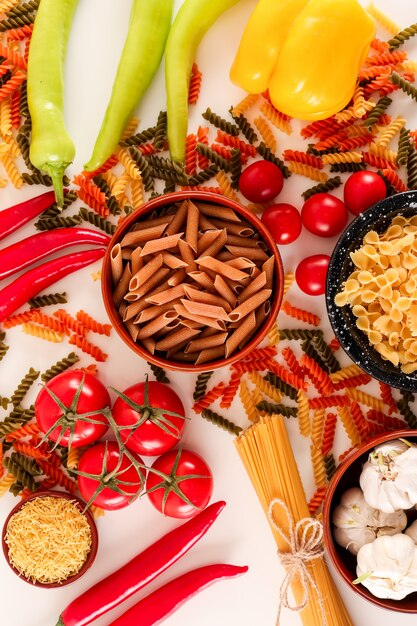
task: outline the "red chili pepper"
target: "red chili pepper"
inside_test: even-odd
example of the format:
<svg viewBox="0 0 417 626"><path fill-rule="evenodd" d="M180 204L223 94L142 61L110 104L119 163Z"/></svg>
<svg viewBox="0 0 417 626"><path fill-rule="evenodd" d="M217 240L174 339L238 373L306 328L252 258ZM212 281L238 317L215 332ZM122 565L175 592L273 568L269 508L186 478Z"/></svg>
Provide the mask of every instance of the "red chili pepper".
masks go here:
<svg viewBox="0 0 417 626"><path fill-rule="evenodd" d="M55 200L55 196L53 191L50 191L1 211L0 214L0 239L4 238L31 220L53 204Z"/></svg>
<svg viewBox="0 0 417 626"><path fill-rule="evenodd" d="M154 579L179 559L200 539L204 536L225 506L225 502L221 501L211 505L190 520L168 533L109 576L99 582L68 605L62 613L56 626L85 626L103 614L111 610Z"/></svg>
<svg viewBox="0 0 417 626"><path fill-rule="evenodd" d="M67 275L96 261L102 257L105 253L104 249L91 250L70 254L47 262L25 273L4 288L0 290L0 323L38 293Z"/></svg>
<svg viewBox="0 0 417 626"><path fill-rule="evenodd" d="M160 623L184 604L189 599L205 588L217 581L238 576L248 571L248 566L237 566L225 564L215 564L195 569L169 582L144 598L114 621L108 626L155 626Z"/></svg>
<svg viewBox="0 0 417 626"><path fill-rule="evenodd" d="M53 230L36 234L14 244L4 249L0 250L0 279L4 279L14 273L21 270L47 256L62 249L73 245L90 244L94 245L107 246L110 240L108 236L103 233L89 229L83 228L74 228L72 227Z"/></svg>

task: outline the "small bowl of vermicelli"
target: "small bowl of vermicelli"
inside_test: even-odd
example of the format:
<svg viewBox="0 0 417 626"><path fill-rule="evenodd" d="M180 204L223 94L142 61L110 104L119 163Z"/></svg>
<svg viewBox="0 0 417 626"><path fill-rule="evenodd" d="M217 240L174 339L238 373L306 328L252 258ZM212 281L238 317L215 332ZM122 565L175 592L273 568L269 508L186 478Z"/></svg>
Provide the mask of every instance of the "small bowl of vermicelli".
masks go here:
<svg viewBox="0 0 417 626"><path fill-rule="evenodd" d="M382 200L358 216L342 234L332 254L327 275L326 300L330 322L342 347L354 362L373 377L395 388L412 391L417 391L417 191L408 191Z"/></svg>
<svg viewBox="0 0 417 626"><path fill-rule="evenodd" d="M2 549L7 562L13 571L23 580L38 587L51 588L64 586L78 580L91 566L95 559L98 547L98 537L97 530L92 513L84 510L85 504L73 495L57 491L45 491L31 496L20 502L12 509L5 522L2 534Z"/></svg>
<svg viewBox="0 0 417 626"><path fill-rule="evenodd" d="M184 371L202 371L222 367L247 355L266 335L277 317L283 294L283 270L280 254L273 239L263 224L249 209L230 199L213 193L182 191L158 197L144 204L122 222L113 237L103 262L102 291L106 310L117 333L132 350L154 365Z"/></svg>

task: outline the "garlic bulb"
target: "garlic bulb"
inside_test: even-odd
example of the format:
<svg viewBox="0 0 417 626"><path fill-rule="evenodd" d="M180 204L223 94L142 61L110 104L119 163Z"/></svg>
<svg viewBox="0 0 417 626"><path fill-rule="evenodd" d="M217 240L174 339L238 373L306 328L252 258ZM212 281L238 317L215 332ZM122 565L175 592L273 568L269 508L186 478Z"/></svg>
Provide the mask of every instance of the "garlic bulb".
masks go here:
<svg viewBox="0 0 417 626"><path fill-rule="evenodd" d="M334 528L333 534L337 543L347 549L353 554L357 554L358 550L365 544L372 542L378 537L384 535L392 535L401 532L406 526L408 520L404 511L399 511L389 514L384 513L369 506L364 497L362 490L358 488L350 488L343 495L339 504L334 510L332 517Z"/></svg>
<svg viewBox="0 0 417 626"><path fill-rule="evenodd" d="M417 520L416 520L405 530L405 534L409 536L414 542L416 545L417 543Z"/></svg>
<svg viewBox="0 0 417 626"><path fill-rule="evenodd" d="M417 591L417 547L411 538L404 534L399 533L393 536L385 536L377 538L373 543L369 543L361 547L357 555L357 574L358 578L354 583L362 583L375 597L382 598L400 600L411 593Z"/></svg>
<svg viewBox="0 0 417 626"><path fill-rule="evenodd" d="M376 447L370 454L368 460L364 465L360 477L360 485L363 491L366 502L372 507L387 513L392 513L400 509L409 509L417 503L417 447L398 439Z"/></svg>

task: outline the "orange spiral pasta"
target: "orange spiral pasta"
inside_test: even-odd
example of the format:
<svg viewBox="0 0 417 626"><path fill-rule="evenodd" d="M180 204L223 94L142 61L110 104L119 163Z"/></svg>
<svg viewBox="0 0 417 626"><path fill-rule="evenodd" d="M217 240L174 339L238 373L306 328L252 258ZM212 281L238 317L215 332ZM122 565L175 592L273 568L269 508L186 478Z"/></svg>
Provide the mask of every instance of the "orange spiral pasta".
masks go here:
<svg viewBox="0 0 417 626"><path fill-rule="evenodd" d="M368 57L366 64L374 66L379 65L394 65L402 62L407 59L407 53L401 50L397 50L391 52L383 51L379 54L373 55Z"/></svg>
<svg viewBox="0 0 417 626"><path fill-rule="evenodd" d="M258 418L258 411L256 408L256 404L252 395L247 385L246 381L241 380L239 391L239 396L248 418L252 422L256 422Z"/></svg>
<svg viewBox="0 0 417 626"><path fill-rule="evenodd" d="M340 417L346 433L350 440L353 446L356 446L360 443L361 439L359 432L348 407L344 406L338 408L338 413Z"/></svg>
<svg viewBox="0 0 417 626"><path fill-rule="evenodd" d="M384 402L376 397L355 388L350 389L346 389L346 394L353 400L359 403L364 404L369 407L376 410L383 412L385 407Z"/></svg>
<svg viewBox="0 0 417 626"><path fill-rule="evenodd" d="M329 343L329 349L333 352L334 352L340 349L340 344L339 340L335 337Z"/></svg>
<svg viewBox="0 0 417 626"><path fill-rule="evenodd" d="M313 418L311 426L311 438L312 442L315 447L320 448L322 444L322 440L324 424L326 415L324 410L325 409L321 408L314 411Z"/></svg>
<svg viewBox="0 0 417 626"><path fill-rule="evenodd" d="M314 494L308 503L308 507L310 515L313 516L315 515L322 504L324 500L326 493L327 489L325 485L321 485L323 486L318 487Z"/></svg>
<svg viewBox="0 0 417 626"><path fill-rule="evenodd" d="M277 346L279 342L280 339L279 334L279 330L277 322L275 322L268 333L268 338L269 344L273 346Z"/></svg>
<svg viewBox="0 0 417 626"><path fill-rule="evenodd" d="M394 170L390 168L382 169L382 172L385 177L390 183L398 193L409 190L408 188Z"/></svg>
<svg viewBox="0 0 417 626"><path fill-rule="evenodd" d="M205 409L210 407L213 402L223 395L225 388L225 384L222 382L220 382L204 395L198 402L193 405L193 410L197 413L201 413Z"/></svg>
<svg viewBox="0 0 417 626"><path fill-rule="evenodd" d="M66 330L71 331L79 335L85 335L88 329L80 320L73 317L63 309L59 309L53 313L54 317L58 318L64 326Z"/></svg>
<svg viewBox="0 0 417 626"><path fill-rule="evenodd" d="M9 442L17 440L28 436L36 435L41 431L37 423L31 423L25 425L6 435L5 440Z"/></svg>
<svg viewBox="0 0 417 626"><path fill-rule="evenodd" d="M311 447L311 458L313 469L314 482L317 487L325 486L327 481L326 473L325 469L324 460L320 449L313 444Z"/></svg>
<svg viewBox="0 0 417 626"><path fill-rule="evenodd" d="M374 135L371 133L366 133L359 136L348 138L340 142L339 149L343 152L348 151L352 154L354 154L353 150L357 148L362 147L370 143L374 140Z"/></svg>
<svg viewBox="0 0 417 626"><path fill-rule="evenodd" d="M27 68L27 63L25 59L15 50L12 47L0 42L0 55L8 60L13 65L21 69L26 70Z"/></svg>
<svg viewBox="0 0 417 626"><path fill-rule="evenodd" d="M91 364L85 367L81 368L81 370L94 376L97 376L98 374L98 369L96 364L94 363Z"/></svg>
<svg viewBox="0 0 417 626"><path fill-rule="evenodd" d="M320 131L325 130L329 130L333 131L339 128L339 124L335 118L336 117L326 118L326 119L313 122L309 124L302 129L300 134L304 138L309 138L317 135Z"/></svg>
<svg viewBox="0 0 417 626"><path fill-rule="evenodd" d="M269 358L277 355L277 348L274 346L268 346L264 348L257 348L252 351L243 361L240 361L240 363L245 362L251 362Z"/></svg>
<svg viewBox="0 0 417 626"><path fill-rule="evenodd" d="M232 108L232 115L235 116L244 115L248 110L250 108L256 104L259 98L259 94L249 94L240 102Z"/></svg>
<svg viewBox="0 0 417 626"><path fill-rule="evenodd" d="M186 140L185 170L187 174L192 176L196 173L197 169L197 154L196 150L197 142L197 134L188 134Z"/></svg>
<svg viewBox="0 0 417 626"><path fill-rule="evenodd" d="M200 94L202 82L202 73L199 69L197 64L193 63L190 76L189 88L188 99L188 103L192 105L196 104L198 100Z"/></svg>
<svg viewBox="0 0 417 626"><path fill-rule="evenodd" d="M272 400L277 403L281 402L283 395L281 391L271 384L266 380L257 372L252 372L248 374L249 380L264 394L268 396Z"/></svg>
<svg viewBox="0 0 417 626"><path fill-rule="evenodd" d="M220 170L220 171L216 173L215 177L222 191L223 195L235 201L240 201L237 195L232 188L229 180L224 170Z"/></svg>
<svg viewBox="0 0 417 626"><path fill-rule="evenodd" d="M12 474L8 473L7 475L3 477L0 481L0 497L2 496L9 491L9 488L13 485L16 480L15 476Z"/></svg>
<svg viewBox="0 0 417 626"><path fill-rule="evenodd" d="M215 152L224 158L224 159L229 160L231 159L231 150L230 150L225 146L224 146L220 144L214 143L209 147ZM242 163L247 161L245 160L248 158L241 154L241 158ZM242 161L243 158L244 161Z"/></svg>
<svg viewBox="0 0 417 626"><path fill-rule="evenodd" d="M222 195L223 193L220 187L206 186L200 185L196 185L194 186L184 186L180 188L183 190L190 190L215 193Z"/></svg>
<svg viewBox="0 0 417 626"><path fill-rule="evenodd" d="M242 373L238 372L233 372L230 379L228 384L224 390L222 396L220 403L220 407L226 409L230 408L235 397L238 391L240 384Z"/></svg>
<svg viewBox="0 0 417 626"><path fill-rule="evenodd" d="M356 450L357 446L358 445L354 445L339 455L338 460L341 462L345 460L352 452Z"/></svg>
<svg viewBox="0 0 417 626"><path fill-rule="evenodd" d="M272 129L266 120L260 116L259 116L254 119L254 124L260 133L265 144L272 152L276 152L277 144L276 139L272 130Z"/></svg>
<svg viewBox="0 0 417 626"><path fill-rule="evenodd" d="M337 390L345 389L351 387L356 387L368 384L372 379L370 376L364 373L350 378L346 378L336 383L333 383L334 389Z"/></svg>
<svg viewBox="0 0 417 626"><path fill-rule="evenodd" d="M298 423L300 434L304 436L308 436L311 430L310 413L309 401L308 397L304 391L300 389L297 394L297 413Z"/></svg>
<svg viewBox="0 0 417 626"><path fill-rule="evenodd" d="M10 106L11 118L11 124L13 129L19 129L21 122L20 108L21 96L21 90L17 89L11 96Z"/></svg>
<svg viewBox="0 0 417 626"><path fill-rule="evenodd" d="M218 129L215 141L220 143L226 146L233 147L239 149L243 153L255 157L256 155L256 147L239 139L239 138L228 134Z"/></svg>
<svg viewBox="0 0 417 626"><path fill-rule="evenodd" d="M2 322L3 328L7 329L11 328L15 326L20 325L31 320L35 309L27 311L11 316Z"/></svg>
<svg viewBox="0 0 417 626"><path fill-rule="evenodd" d="M368 152L362 152L363 158L363 162L376 168L381 170L390 168L395 170L399 167L395 162L387 160L381 157L372 154Z"/></svg>
<svg viewBox="0 0 417 626"><path fill-rule="evenodd" d="M58 343L62 342L64 338L64 334L51 329L28 322L22 324L22 328L23 332L32 336L40 338L51 342Z"/></svg>
<svg viewBox="0 0 417 626"><path fill-rule="evenodd" d="M389 50L389 44L385 41L383 41L378 38L374 38L370 44L371 48L380 52L384 52Z"/></svg>
<svg viewBox="0 0 417 626"><path fill-rule="evenodd" d="M361 70L358 78L361 80L369 80L375 78L379 78L383 76L386 77L387 75L387 68L383 66L379 65L372 65L368 67L365 67ZM390 69L394 69L394 67L390 65Z"/></svg>
<svg viewBox="0 0 417 626"><path fill-rule="evenodd" d="M60 333L65 333L66 331L64 324L56 319L45 314L38 310L33 310L32 321L37 323L52 330L56 331Z"/></svg>
<svg viewBox="0 0 417 626"><path fill-rule="evenodd" d="M323 429L322 438L322 444L321 451L323 456L329 454L333 446L336 428L337 420L337 415L330 412L326 416Z"/></svg>
<svg viewBox="0 0 417 626"><path fill-rule="evenodd" d="M4 443L0 442L0 479L3 477L5 469L3 465L3 459L4 453L3 448L3 444Z"/></svg>
<svg viewBox="0 0 417 626"><path fill-rule="evenodd" d="M260 112L277 128L288 135L290 135L292 131L290 123L290 117L278 111L269 101L264 101L260 107ZM261 133L262 134L261 130L259 129Z"/></svg>
<svg viewBox="0 0 417 626"><path fill-rule="evenodd" d="M99 347L93 344L83 337L77 334L72 334L69 340L69 343L76 346L84 352L88 354L93 357L96 361L103 362L107 360L108 355L102 351Z"/></svg>
<svg viewBox="0 0 417 626"><path fill-rule="evenodd" d="M241 361L237 362L232 365L233 369L241 373L247 373L263 371L268 368L268 363L266 359L256 359L258 360L246 361Z"/></svg>
<svg viewBox="0 0 417 626"><path fill-rule="evenodd" d="M20 71L17 71L0 89L0 100L3 100L9 97L15 90L19 88L22 83L26 80L26 74Z"/></svg>
<svg viewBox="0 0 417 626"><path fill-rule="evenodd" d="M309 165L304 164L296 161L289 161L288 168L291 173L301 175L311 179L312 180L324 183L328 180L328 175L327 173Z"/></svg>
<svg viewBox="0 0 417 626"><path fill-rule="evenodd" d="M84 171L82 173L85 177L92 178L99 175L107 172L118 164L118 160L117 155L113 154L106 160L100 168L98 168L92 172L88 172Z"/></svg>
<svg viewBox="0 0 417 626"><path fill-rule="evenodd" d="M76 484L74 480L73 480L64 473L63 470L52 465L47 461L39 460L38 463L45 475L55 482L57 484L63 487L68 493L74 494L76 488Z"/></svg>
<svg viewBox="0 0 417 626"><path fill-rule="evenodd" d="M197 138L198 142L208 146L209 142L208 137L209 131L208 127L199 126L197 130ZM208 168L209 163L209 159L205 155L199 154L197 156L198 166L202 169Z"/></svg>
<svg viewBox="0 0 417 626"><path fill-rule="evenodd" d="M24 39L27 37L31 37L33 29L33 24L26 24L21 27L13 29L7 30L7 41L19 41Z"/></svg>
<svg viewBox="0 0 417 626"><path fill-rule="evenodd" d="M73 448L73 447L68 450L67 465L68 469L76 469L78 465L79 460L83 452L82 448Z"/></svg>
<svg viewBox="0 0 417 626"><path fill-rule="evenodd" d="M320 368L320 366L310 357L304 353L301 359L301 363L305 369L308 376L316 388L322 395L326 396L330 395L333 389L333 385L331 380L326 372Z"/></svg>
<svg viewBox="0 0 417 626"><path fill-rule="evenodd" d="M330 396L313 398L309 400L309 405L311 409L338 407L350 405L350 399L345 396L339 395L332 395Z"/></svg>
<svg viewBox="0 0 417 626"><path fill-rule="evenodd" d="M84 189L80 187L77 191L77 196L99 215L104 218L104 217L108 216L110 212L107 206L98 200Z"/></svg>
<svg viewBox="0 0 417 626"><path fill-rule="evenodd" d="M13 443L13 447L15 451L25 455L36 460L46 460L50 457L50 453L47 453L32 445L16 439Z"/></svg>
<svg viewBox="0 0 417 626"><path fill-rule="evenodd" d="M370 435L370 429L365 417L358 403L353 401L350 406L350 410L351 416L356 426L362 441L363 442L367 441Z"/></svg>
<svg viewBox="0 0 417 626"><path fill-rule="evenodd" d="M335 372L330 374L331 380L335 383L341 380L355 376L363 374L365 372L358 366L353 364L353 365L343 368Z"/></svg>
<svg viewBox="0 0 417 626"><path fill-rule="evenodd" d="M323 162L321 158L301 151L288 149L283 151L283 158L289 161L293 161L309 165L317 169L323 168Z"/></svg>
<svg viewBox="0 0 417 626"><path fill-rule="evenodd" d="M98 322L93 318L89 314L82 310L81 310L76 313L76 318L84 328L98 334L109 336L113 327L109 324L103 324Z"/></svg>
<svg viewBox="0 0 417 626"><path fill-rule="evenodd" d="M282 307L282 311L288 315L298 320L315 326L319 326L320 322L320 317L316 315L311 312L292 306L288 301L284 301Z"/></svg>

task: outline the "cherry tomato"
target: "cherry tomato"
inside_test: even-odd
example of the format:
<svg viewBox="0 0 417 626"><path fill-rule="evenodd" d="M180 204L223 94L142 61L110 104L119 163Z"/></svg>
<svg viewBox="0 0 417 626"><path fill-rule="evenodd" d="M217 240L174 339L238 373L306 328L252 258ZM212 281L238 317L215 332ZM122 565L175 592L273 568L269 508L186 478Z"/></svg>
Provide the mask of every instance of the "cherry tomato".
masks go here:
<svg viewBox="0 0 417 626"><path fill-rule="evenodd" d="M261 219L270 232L277 244L283 245L292 243L297 239L301 232L302 228L301 216L298 210L292 205L284 203L278 203L267 207L263 213Z"/></svg>
<svg viewBox="0 0 417 626"><path fill-rule="evenodd" d="M308 257L299 263L296 269L295 275L297 284L303 292L309 295L322 295L325 291L327 270L330 258L328 255L321 254Z"/></svg>
<svg viewBox="0 0 417 626"><path fill-rule="evenodd" d="M347 180L344 187L344 200L347 208L353 215L358 215L371 206L380 200L386 197L387 191L385 181L375 172L365 170L353 173Z"/></svg>
<svg viewBox="0 0 417 626"><path fill-rule="evenodd" d="M251 164L244 169L239 179L239 187L241 192L246 198L252 202L261 203L269 201L276 197L282 191L284 180L283 175L278 166L271 162L266 160L260 160Z"/></svg>
<svg viewBox="0 0 417 626"><path fill-rule="evenodd" d="M153 506L167 516L177 518L191 518L207 505L212 495L213 485L212 473L206 463L197 453L184 449L170 451L156 459L149 471L146 486L147 494ZM166 474L166 479L152 472L152 468ZM150 491L150 490L160 485L160 488ZM183 497L178 496L179 489ZM183 476L189 476L185 481Z"/></svg>
<svg viewBox="0 0 417 626"><path fill-rule="evenodd" d="M306 229L316 235L323 237L332 237L340 233L346 225L348 218L348 212L343 202L339 199L327 193L317 193L309 198L304 204L301 211L301 216L302 222Z"/></svg>
<svg viewBox="0 0 417 626"><path fill-rule="evenodd" d="M39 427L43 433L49 433L47 437L63 446L68 446L72 432L71 447L77 447L86 446L100 439L106 432L109 426L106 417L98 411L112 405L108 391L97 377L79 370L68 370L54 377L42 388L37 397L34 406L35 416ZM50 394L49 390L57 397L59 402L66 407L64 411ZM97 412L97 414L83 419L82 414L92 412ZM81 391L77 402L76 394L82 384ZM53 429L54 424L58 427Z"/></svg>
<svg viewBox="0 0 417 626"><path fill-rule="evenodd" d="M120 429L120 435L128 448L140 454L150 456L157 456L171 449L179 440L183 433L185 425L185 412L183 404L177 394L168 385L152 381L135 384L127 389L123 393L130 400L131 405L120 397L115 402L112 411L113 417L119 426L130 426L140 424L135 430L129 429ZM146 385L148 400L146 404ZM171 416L166 411L176 414Z"/></svg>
<svg viewBox="0 0 417 626"><path fill-rule="evenodd" d="M141 492L145 479L145 474L143 470L135 468L129 459L124 453L119 466L120 454L119 448L116 442L111 441L98 443L88 449L80 458L78 465L78 471L89 474L90 477L78 475L78 487L83 498L87 503L93 497L97 489L102 488L92 501L94 505L107 510L115 510L123 508L132 502ZM136 455L131 454L138 462L143 463L142 459ZM115 476L110 474L118 467Z"/></svg>

